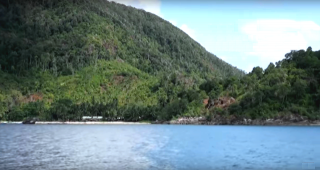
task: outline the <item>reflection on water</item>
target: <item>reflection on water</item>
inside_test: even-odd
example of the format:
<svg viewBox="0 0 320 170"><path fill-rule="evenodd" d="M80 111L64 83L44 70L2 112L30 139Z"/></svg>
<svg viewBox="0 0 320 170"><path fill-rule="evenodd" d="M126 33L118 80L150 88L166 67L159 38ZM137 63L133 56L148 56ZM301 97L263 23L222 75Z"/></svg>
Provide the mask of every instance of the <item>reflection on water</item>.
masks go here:
<svg viewBox="0 0 320 170"><path fill-rule="evenodd" d="M314 169L320 165L320 127L274 127L252 126L210 126L156 125L0 125L0 169L124 169L169 169L251 169Z"/></svg>

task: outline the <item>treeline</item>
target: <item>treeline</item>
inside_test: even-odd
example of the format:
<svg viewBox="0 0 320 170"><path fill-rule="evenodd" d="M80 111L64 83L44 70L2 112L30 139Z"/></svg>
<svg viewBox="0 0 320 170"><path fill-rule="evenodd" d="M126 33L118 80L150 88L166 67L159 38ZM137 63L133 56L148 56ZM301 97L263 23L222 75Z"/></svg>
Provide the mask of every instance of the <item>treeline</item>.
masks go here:
<svg viewBox="0 0 320 170"><path fill-rule="evenodd" d="M320 51L313 51L310 46L307 50L293 51L285 55L285 59L274 64L270 63L266 70L256 66L250 73L243 77L231 77L224 79L214 79L208 80L200 84L189 84L183 76L177 73L173 73L169 75L162 74L154 84L154 79L147 78L147 82L133 89L138 89L137 93L133 93L133 96L128 93L120 94L118 90L114 89L110 91L109 96L114 96L114 99L108 99L100 93L100 97L94 97L93 92L89 95L83 94L86 100L77 101L76 98L68 97L74 84L65 84L66 87L71 86L71 88L65 89L68 95L64 97L60 91L64 89L58 88L60 93L54 93L58 97L51 102L47 99L23 104L16 104L12 103L6 106L10 109L3 112L2 119L9 120L20 120L31 117L36 117L41 120L76 121L80 121L83 116L102 116L103 120L142 121L146 120L151 121L157 120L162 121L171 120L182 116L187 117L205 116L210 121L214 116L218 116L257 119L267 119L288 117L293 116L311 120L320 119L320 75L319 71L320 65ZM116 62L99 64L98 70L108 70L108 65L115 68L120 72L124 82L116 85L123 91L128 85L133 87L132 77L140 76L140 80L135 78L134 81L143 82L142 78L147 76L135 70L131 70L129 66L121 64L117 66ZM222 97L231 97L235 98L235 102L227 107L217 107L215 102ZM100 76L91 78L98 83L99 88L105 75L112 73L115 74L115 70L110 70L110 73L96 71L91 73L87 71L88 75L93 74ZM94 83L87 79L81 79L76 81L78 86L82 86L82 82L88 84L88 88L83 88L83 92L92 89L96 89ZM207 107L204 103L204 99L209 99ZM133 100L122 100L130 96ZM129 69L129 72L123 72L122 69ZM145 99L141 101L140 97L145 97ZM48 89L48 85L43 87ZM80 94L76 90L75 93ZM137 98L138 93L140 98Z"/></svg>
<svg viewBox="0 0 320 170"><path fill-rule="evenodd" d="M33 102L23 106L22 108L14 107L7 115L7 120L20 121L24 119L35 118L45 121L82 121L82 116L102 116L104 121L116 121L121 120L128 121L151 120L155 120L155 115L153 115L150 107L129 106L123 107L119 107L116 98L113 102L104 104L102 103L90 103L86 102L79 104L74 104L71 100L67 99L62 99L52 103L51 108L46 108L44 101Z"/></svg>
<svg viewBox="0 0 320 170"><path fill-rule="evenodd" d="M292 51L286 54L284 59L275 64L271 63L264 71L261 67L256 67L247 75L241 78L232 77L227 79L224 81L209 81L199 87L205 87L207 92L212 98L216 98L219 96L232 96L238 100L226 110L212 109L212 113L220 112L226 115L231 115L255 119L266 119L270 118L283 117L291 114L297 116L301 116L310 120L320 119L320 51L312 51L311 46L306 50Z"/></svg>
<svg viewBox="0 0 320 170"><path fill-rule="evenodd" d="M19 121L32 118L36 118L43 121L83 121L82 116L101 116L103 117L102 121L153 121L157 120L162 121L170 120L177 117L182 116L189 110L195 108L189 108L191 104L193 107L197 106L191 103L197 103L198 108L201 108L201 100L196 101L191 97L196 97L197 93L194 91L190 91L187 93L183 92L178 95L183 98L177 98L169 102L166 100L162 100L157 106L149 106L133 104L120 106L117 99L113 99L113 101L108 103L103 103L97 102L93 97L91 102L75 103L69 99L61 99L52 103L50 107L47 107L44 101L31 102L25 105L12 107L2 118L4 120ZM200 115L192 115L196 117Z"/></svg>
<svg viewBox="0 0 320 170"><path fill-rule="evenodd" d="M0 120L21 120L25 118L37 117L41 120L79 120L80 116L96 115L103 116L104 113L115 113L113 119L120 116L122 120L130 121L147 120L167 120L184 115L195 116L199 115L203 105L202 101L206 96L205 92L200 92L195 82L189 82L190 78L184 76L178 73L164 74L157 78L148 75L133 67L128 64L117 61L107 62L103 61L99 61L96 67L91 66L76 72L74 76L60 76L57 78L47 73L29 75L30 77L23 78L15 76L11 74L0 74ZM124 116L125 112L133 117Z"/></svg>

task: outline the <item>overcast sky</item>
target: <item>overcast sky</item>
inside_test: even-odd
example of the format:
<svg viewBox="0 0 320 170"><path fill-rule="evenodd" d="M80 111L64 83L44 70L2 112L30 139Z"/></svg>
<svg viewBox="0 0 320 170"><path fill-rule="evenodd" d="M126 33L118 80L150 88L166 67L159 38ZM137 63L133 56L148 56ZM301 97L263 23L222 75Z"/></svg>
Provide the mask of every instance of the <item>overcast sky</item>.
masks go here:
<svg viewBox="0 0 320 170"><path fill-rule="evenodd" d="M254 66L259 66L266 68L270 62L275 62L284 58L285 53L295 50L306 49L309 45L315 50L320 50L320 1L312 0L293 0L289 1L283 0L240 0L236 1L226 0L188 0L184 1L176 0L113 0L113 1L145 10L155 14L170 22L185 32L209 51L225 61L247 72L251 71Z"/></svg>

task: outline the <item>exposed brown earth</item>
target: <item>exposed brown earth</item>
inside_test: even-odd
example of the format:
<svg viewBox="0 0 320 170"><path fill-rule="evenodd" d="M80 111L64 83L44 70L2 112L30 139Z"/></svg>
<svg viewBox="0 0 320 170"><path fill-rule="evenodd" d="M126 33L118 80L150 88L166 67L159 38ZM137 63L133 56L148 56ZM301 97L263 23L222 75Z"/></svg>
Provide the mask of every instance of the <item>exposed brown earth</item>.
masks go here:
<svg viewBox="0 0 320 170"><path fill-rule="evenodd" d="M214 107L221 108L225 109L226 108L230 106L232 104L236 102L236 100L232 97L220 97L219 99L214 101Z"/></svg>
<svg viewBox="0 0 320 170"><path fill-rule="evenodd" d="M26 96L23 100L24 103L35 102L40 100L40 102L43 98L43 94L41 93L36 93L34 94L33 94Z"/></svg>
<svg viewBox="0 0 320 170"><path fill-rule="evenodd" d="M235 103L237 101L232 97L220 97L216 100L206 99L203 100L203 104L207 107L206 108L210 109L211 107L215 107L224 109L228 108L231 104Z"/></svg>

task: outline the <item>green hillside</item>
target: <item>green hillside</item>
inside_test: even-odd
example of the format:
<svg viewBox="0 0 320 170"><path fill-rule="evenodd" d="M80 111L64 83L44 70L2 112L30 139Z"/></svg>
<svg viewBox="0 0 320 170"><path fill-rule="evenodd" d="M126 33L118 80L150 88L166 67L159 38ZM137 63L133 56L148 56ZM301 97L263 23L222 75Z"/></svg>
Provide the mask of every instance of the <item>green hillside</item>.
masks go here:
<svg viewBox="0 0 320 170"><path fill-rule="evenodd" d="M217 78L222 79L229 76L241 77L244 73L208 52L186 34L168 22L150 13L120 4L103 0L79 0L75 1L63 0L49 0L45 1L33 0L18 0L16 1L1 1L0 6L0 64L1 71L0 76L0 113L1 119L19 120L31 116L39 116L38 107L45 109L46 115L51 115L47 112L60 101L69 102L77 106L85 103L89 106L100 104L106 105L117 100L117 111L121 108L137 107L146 108L151 107L161 110L178 100L178 93L190 89L198 92L198 85L207 79ZM184 114L189 112L185 109L175 114ZM52 119L66 119L58 116ZM89 112L84 114L91 114L90 110L84 109ZM50 119L40 114L45 119ZM197 102L201 103L200 97Z"/></svg>
<svg viewBox="0 0 320 170"><path fill-rule="evenodd" d="M106 120L112 120L119 119L127 121L158 120L168 120L183 116L205 116L209 119L216 115L220 115L228 117L233 116L241 118L264 119L295 114L310 119L319 119L320 90L320 61L319 52L311 49L296 51L286 54L285 59L269 66L265 71L259 67L254 68L252 72L246 75L240 70L223 61L207 51L185 33L168 22L150 13L120 4L103 0L15 0L15 1L0 1L0 120L22 120L29 117L37 117L41 120L81 120L81 116L96 115L102 116ZM232 105L221 108L213 103L220 98L228 98L232 97L236 99ZM214 107L204 106L204 99L208 99Z"/></svg>
<svg viewBox="0 0 320 170"><path fill-rule="evenodd" d="M290 119L290 117L295 117L299 120L307 119L312 120L320 119L320 51L312 51L312 47L308 47L307 50L292 51L286 54L284 59L274 64L272 63L265 69L258 67L253 68L252 72L240 79L231 79L219 83L224 84L225 91L229 92L232 96L237 98L237 102L230 106L224 113L241 117L245 117L255 119L262 119L275 118Z"/></svg>
<svg viewBox="0 0 320 170"><path fill-rule="evenodd" d="M212 76L224 77L232 75L242 75L242 72L221 60L208 52L186 34L168 22L150 13L120 4L103 0L81 0L77 1L57 0L38 1L34 0L21 0L19 1L6 1L1 3L1 17L0 21L1 25L1 57L0 64L3 71L20 75L26 70L33 68L37 68L43 70L48 70L56 75L68 75L85 66L92 65L101 59L112 60L119 58L145 72L154 75L161 72L177 71L201 78L214 77Z"/></svg>

